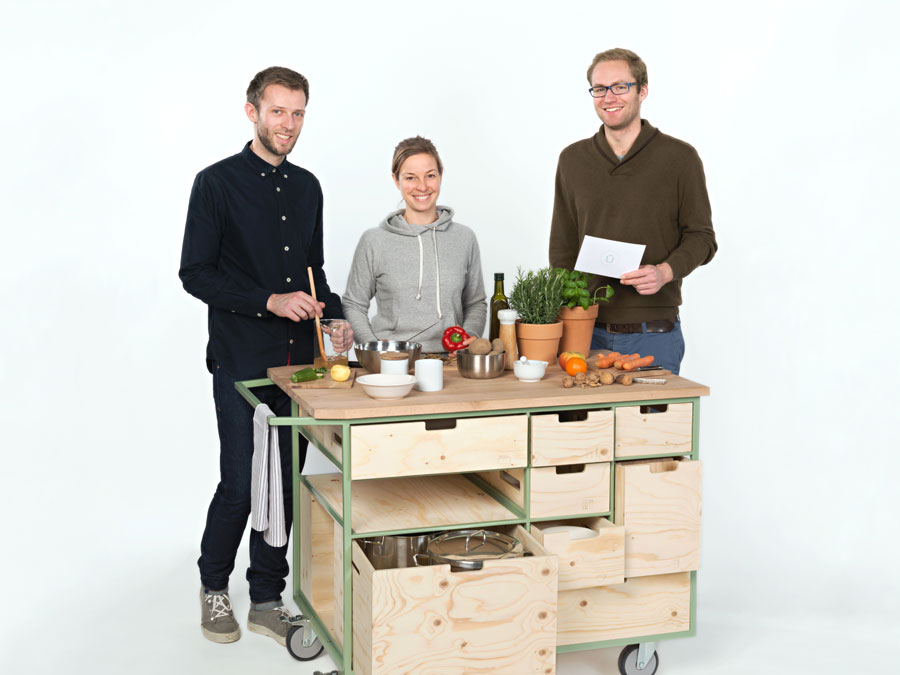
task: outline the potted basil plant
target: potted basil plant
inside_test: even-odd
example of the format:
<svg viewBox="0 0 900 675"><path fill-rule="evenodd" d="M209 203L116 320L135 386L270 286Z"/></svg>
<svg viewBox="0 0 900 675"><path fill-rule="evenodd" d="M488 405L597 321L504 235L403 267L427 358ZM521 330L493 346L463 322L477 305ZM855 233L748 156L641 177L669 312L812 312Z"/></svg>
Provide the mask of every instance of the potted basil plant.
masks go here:
<svg viewBox="0 0 900 675"><path fill-rule="evenodd" d="M556 268L554 271L562 281L564 302L558 314L558 318L563 323L562 334L559 346L559 353L574 352L588 357L595 322L598 315L599 302L609 302L615 291L610 285L600 286L592 293L587 289L594 275L578 271Z"/></svg>

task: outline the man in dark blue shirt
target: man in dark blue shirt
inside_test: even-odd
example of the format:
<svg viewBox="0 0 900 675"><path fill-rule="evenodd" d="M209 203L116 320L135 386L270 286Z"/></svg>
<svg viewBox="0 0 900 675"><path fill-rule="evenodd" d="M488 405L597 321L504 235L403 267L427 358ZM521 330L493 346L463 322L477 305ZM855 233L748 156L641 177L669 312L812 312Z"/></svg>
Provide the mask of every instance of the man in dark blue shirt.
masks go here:
<svg viewBox="0 0 900 675"><path fill-rule="evenodd" d="M213 379L220 447L220 480L209 508L198 564L201 572L202 633L213 642L233 642L241 637L228 594L228 580L250 512L253 411L234 389L235 381L265 377L267 367L289 364L307 364L313 361L314 316L342 317L340 297L330 291L323 268L322 191L314 174L287 161L302 127L309 94L307 79L290 69L275 67L259 72L249 84L245 112L254 126L254 137L241 152L200 171L194 182L189 203L179 275L186 291L208 304L209 340L205 359ZM284 646L290 613L282 605L281 595L289 569L286 558L287 545L274 548L264 541L262 532L251 530L249 580L251 606L247 628L272 637ZM290 428L279 428L286 530L291 532L292 488ZM278 416L290 416L290 401L273 386L254 391ZM306 267L313 268L318 301L312 299ZM306 452L306 441L301 437L299 465L302 469Z"/></svg>

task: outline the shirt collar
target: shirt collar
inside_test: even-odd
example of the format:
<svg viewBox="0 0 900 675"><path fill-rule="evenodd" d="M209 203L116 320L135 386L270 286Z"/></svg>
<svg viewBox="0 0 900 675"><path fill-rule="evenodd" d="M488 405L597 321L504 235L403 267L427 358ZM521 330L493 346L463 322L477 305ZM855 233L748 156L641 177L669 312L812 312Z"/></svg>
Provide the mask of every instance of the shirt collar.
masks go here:
<svg viewBox="0 0 900 675"><path fill-rule="evenodd" d="M291 176L297 168L286 159L277 167L273 166L254 153L251 148L251 143L249 140L245 145L241 153L248 163L251 169L261 178L279 172L284 175Z"/></svg>

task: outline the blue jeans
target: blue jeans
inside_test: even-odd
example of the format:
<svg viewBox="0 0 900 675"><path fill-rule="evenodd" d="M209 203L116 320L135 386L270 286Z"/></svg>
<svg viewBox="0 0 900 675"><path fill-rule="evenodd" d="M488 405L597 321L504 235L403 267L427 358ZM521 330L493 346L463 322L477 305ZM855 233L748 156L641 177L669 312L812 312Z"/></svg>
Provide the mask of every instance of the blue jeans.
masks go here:
<svg viewBox="0 0 900 675"><path fill-rule="evenodd" d="M210 505L201 544L201 555L198 561L202 586L208 590L223 590L227 588L230 574L234 569L236 554L248 521L251 508L251 482L253 443L253 409L234 388L235 380L215 364L213 376L213 389L220 443L220 479ZM251 602L258 603L280 601L289 569L286 557L287 546L273 547L266 543L261 532L251 530L249 539L250 565L247 571ZM290 534L292 517L291 427L279 426L278 430L282 471L286 529ZM267 404L277 416L289 416L291 412L290 399L275 386L253 389L260 401ZM302 469L306 452L306 440L300 437L300 469Z"/></svg>
<svg viewBox="0 0 900 675"><path fill-rule="evenodd" d="M643 356L654 355L654 365L658 365L669 370L675 375L679 374L681 361L686 350L681 328L680 319L676 319L674 330L664 333L609 333L603 328L595 326L592 338L591 349L606 349L624 354L639 353Z"/></svg>

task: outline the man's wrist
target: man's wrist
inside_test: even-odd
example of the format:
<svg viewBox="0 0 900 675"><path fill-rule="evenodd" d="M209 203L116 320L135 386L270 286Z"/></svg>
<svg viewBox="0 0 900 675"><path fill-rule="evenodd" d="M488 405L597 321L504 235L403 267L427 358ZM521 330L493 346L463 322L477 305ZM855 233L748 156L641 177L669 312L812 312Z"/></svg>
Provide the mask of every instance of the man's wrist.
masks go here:
<svg viewBox="0 0 900 675"><path fill-rule="evenodd" d="M665 284L671 282L674 278L674 274L672 269L670 265L666 262L656 265L656 267L662 272L663 278L663 283Z"/></svg>

